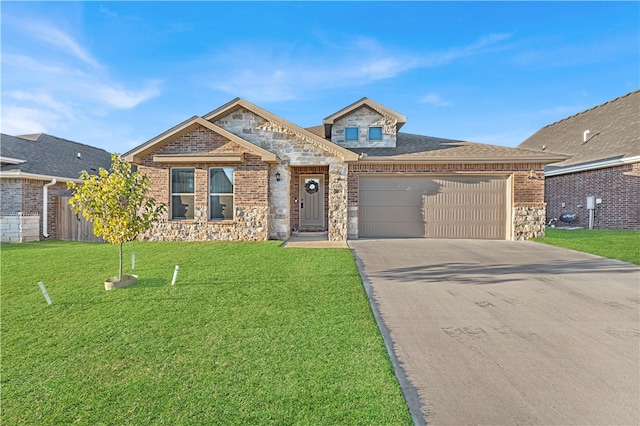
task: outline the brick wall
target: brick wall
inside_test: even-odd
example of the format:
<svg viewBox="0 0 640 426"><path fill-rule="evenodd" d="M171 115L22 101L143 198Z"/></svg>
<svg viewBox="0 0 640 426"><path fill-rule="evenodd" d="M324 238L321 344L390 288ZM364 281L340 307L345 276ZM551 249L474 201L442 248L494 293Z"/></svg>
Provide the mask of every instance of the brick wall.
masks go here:
<svg viewBox="0 0 640 426"><path fill-rule="evenodd" d="M589 227L589 212L586 206L588 196L593 196L602 199L602 204L598 205L594 213L594 229L621 230L640 230L640 163L626 165L562 175L546 177L545 199L547 206L547 221L569 212L577 213L579 219L570 226ZM568 226L560 222L555 226ZM561 207L564 202L566 207Z"/></svg>
<svg viewBox="0 0 640 426"><path fill-rule="evenodd" d="M51 181L46 181L31 179L0 179L2 194L2 214L20 213L27 215L37 215L41 218L43 205L43 186ZM65 182L60 182L48 187L47 224L47 231L51 238L56 238L55 201L55 197L62 195L70 195ZM43 234L42 224L42 220L40 220L38 236Z"/></svg>
<svg viewBox="0 0 640 426"><path fill-rule="evenodd" d="M167 240L268 240L268 215L269 165L263 162L260 157L243 147L201 126L197 125L187 131L156 147L154 151L144 155L137 170L149 176L153 184L148 194L158 202L166 204L168 208L162 220L149 232L142 239ZM230 221L209 221L209 169L213 167L234 167L234 219ZM170 221L171 204L170 185L170 170L175 167L188 168L195 168L194 203L194 220ZM243 153L243 161L239 163L214 163L168 164L154 163L153 156L157 154L183 154L185 153Z"/></svg>
<svg viewBox="0 0 640 426"><path fill-rule="evenodd" d="M0 179L0 214L14 214L22 211L22 179Z"/></svg>

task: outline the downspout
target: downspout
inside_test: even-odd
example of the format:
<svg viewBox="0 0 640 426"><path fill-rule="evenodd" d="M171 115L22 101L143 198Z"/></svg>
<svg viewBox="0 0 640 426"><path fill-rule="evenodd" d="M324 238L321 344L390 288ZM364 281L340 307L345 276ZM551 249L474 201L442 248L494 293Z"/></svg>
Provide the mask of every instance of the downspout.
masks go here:
<svg viewBox="0 0 640 426"><path fill-rule="evenodd" d="M43 188L43 213L42 224L43 228L42 233L45 239L50 237L47 231L48 225L48 187L56 184L57 181L54 177L51 182L44 185Z"/></svg>

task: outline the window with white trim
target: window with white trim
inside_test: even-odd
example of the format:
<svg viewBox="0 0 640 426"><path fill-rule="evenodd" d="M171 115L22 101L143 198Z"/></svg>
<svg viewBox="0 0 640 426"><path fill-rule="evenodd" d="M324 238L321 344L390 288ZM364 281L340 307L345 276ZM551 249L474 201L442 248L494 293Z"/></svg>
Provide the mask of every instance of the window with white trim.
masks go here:
<svg viewBox="0 0 640 426"><path fill-rule="evenodd" d="M210 216L210 220L215 221L233 220L234 176L234 168L212 168L209 170Z"/></svg>
<svg viewBox="0 0 640 426"><path fill-rule="evenodd" d="M345 140L348 141L355 141L359 140L359 131L358 127L346 127L345 130Z"/></svg>
<svg viewBox="0 0 640 426"><path fill-rule="evenodd" d="M185 220L194 218L194 194L195 168L173 168L171 171L171 218L174 220Z"/></svg>
<svg viewBox="0 0 640 426"><path fill-rule="evenodd" d="M382 140L382 127L378 126L373 126L375 127L369 127L369 140Z"/></svg>

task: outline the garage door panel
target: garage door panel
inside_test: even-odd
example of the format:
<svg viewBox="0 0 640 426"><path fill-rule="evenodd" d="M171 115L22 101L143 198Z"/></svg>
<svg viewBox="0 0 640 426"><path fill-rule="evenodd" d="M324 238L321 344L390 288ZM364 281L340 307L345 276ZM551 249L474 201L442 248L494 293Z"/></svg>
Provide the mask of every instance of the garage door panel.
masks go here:
<svg viewBox="0 0 640 426"><path fill-rule="evenodd" d="M359 232L361 237L410 237L496 239L504 239L506 234L506 179L501 177L476 177L468 176L434 177L415 177L361 177L359 196Z"/></svg>
<svg viewBox="0 0 640 426"><path fill-rule="evenodd" d="M362 213L361 217L366 222L376 222L380 223L389 222L393 223L398 222L404 222L421 223L423 218L422 215L422 209L418 208L403 206L393 206L391 207L367 207Z"/></svg>
<svg viewBox="0 0 640 426"><path fill-rule="evenodd" d="M396 222L373 222L369 221L361 225L360 229L360 233L366 236L381 238L419 238L424 237L425 229L422 223Z"/></svg>
<svg viewBox="0 0 640 426"><path fill-rule="evenodd" d="M371 190L376 191L415 191L436 193L442 185L433 178L417 177L396 177L392 178L384 177L366 177L368 178L361 179L359 189L363 191Z"/></svg>
<svg viewBox="0 0 640 426"><path fill-rule="evenodd" d="M399 205L404 206L422 207L422 192L415 191L395 190L397 191L387 190L378 191L372 190L360 191L359 205L364 207L397 206Z"/></svg>

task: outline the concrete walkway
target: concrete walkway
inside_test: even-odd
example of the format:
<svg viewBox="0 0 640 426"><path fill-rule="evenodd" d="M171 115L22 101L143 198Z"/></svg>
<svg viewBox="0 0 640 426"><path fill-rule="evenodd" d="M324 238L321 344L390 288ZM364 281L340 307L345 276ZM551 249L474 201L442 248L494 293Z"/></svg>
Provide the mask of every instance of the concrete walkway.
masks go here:
<svg viewBox="0 0 640 426"><path fill-rule="evenodd" d="M328 241L328 237L327 233L319 232L300 232L292 235L281 247L286 248L348 248L347 241Z"/></svg>
<svg viewBox="0 0 640 426"><path fill-rule="evenodd" d="M478 424L506 425L525 424L566 425L640 425L640 268L634 265L531 242L406 239L402 240L359 240L349 241L383 322L380 327L390 340L397 371L416 423L457 425Z"/></svg>

